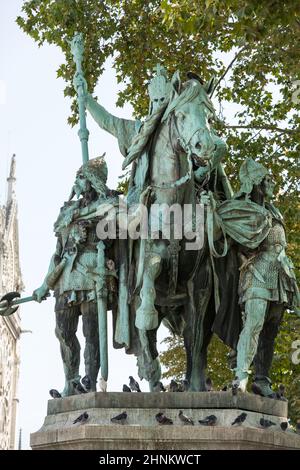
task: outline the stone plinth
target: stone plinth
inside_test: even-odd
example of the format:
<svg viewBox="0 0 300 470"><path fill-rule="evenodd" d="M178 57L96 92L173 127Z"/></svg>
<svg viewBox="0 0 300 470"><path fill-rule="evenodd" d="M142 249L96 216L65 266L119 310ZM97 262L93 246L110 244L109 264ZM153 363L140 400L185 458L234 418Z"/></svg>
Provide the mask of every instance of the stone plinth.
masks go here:
<svg viewBox="0 0 300 470"><path fill-rule="evenodd" d="M289 430L285 432L281 430L280 423L287 420L287 402L273 400L249 394L239 394L234 398L230 392L147 393L120 393L116 392L102 393L98 392L48 401L48 414L41 429L31 435L31 448L36 449L71 449L116 450L136 449L147 450L190 450L223 449L300 449L300 436ZM160 410L173 420L174 424L170 426L159 426L154 417ZM206 427L199 424L198 420L212 414L217 417L217 424L213 427ZM110 418L124 411L128 414L127 424L119 425L111 423ZM177 416L180 409L195 421L195 426L184 426ZM248 415L242 426L231 426L234 419L244 410ZM263 416L277 424L269 429L261 429L259 422ZM71 424L85 410L90 416L85 424Z"/></svg>

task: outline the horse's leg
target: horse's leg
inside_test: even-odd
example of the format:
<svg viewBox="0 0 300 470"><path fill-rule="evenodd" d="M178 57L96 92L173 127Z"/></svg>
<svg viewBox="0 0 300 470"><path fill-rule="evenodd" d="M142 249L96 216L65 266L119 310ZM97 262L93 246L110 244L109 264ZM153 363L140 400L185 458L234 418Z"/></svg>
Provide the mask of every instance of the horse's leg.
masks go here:
<svg viewBox="0 0 300 470"><path fill-rule="evenodd" d="M138 336L138 342L135 353L137 358L138 375L140 379L144 379L149 382L150 391L152 390L154 385L161 379L161 372L156 345L156 339L157 331L162 319L160 310L158 318L159 324L156 329L148 331L144 329L137 329L134 325L133 327ZM132 300L132 311L137 312L141 302L140 296L136 293Z"/></svg>
<svg viewBox="0 0 300 470"><path fill-rule="evenodd" d="M137 358L138 369L139 377L146 379L149 383L149 387L150 391L153 391L155 385L160 381L161 377L161 368L157 350L156 346L157 340L157 329L149 331L143 330L138 330L141 348L141 354Z"/></svg>
<svg viewBox="0 0 300 470"><path fill-rule="evenodd" d="M158 328L158 313L154 304L156 295L155 286L155 280L160 273L161 263L161 258L160 254L154 251L154 247L152 242L148 240L146 244L145 263L144 261L143 280L142 287L140 293L141 302L136 312L135 326L140 330L152 330Z"/></svg>
<svg viewBox="0 0 300 470"><path fill-rule="evenodd" d="M206 280L205 285L202 289L197 289L196 295L194 300L195 304L193 328L193 335L194 339L192 355L192 370L189 391L206 391L205 380L205 371L207 363L207 348L211 339L212 334L211 330L214 318L214 309L211 302L212 296L212 272L208 265L203 273Z"/></svg>
<svg viewBox="0 0 300 470"><path fill-rule="evenodd" d="M159 359L159 355L157 349L157 333L159 326L158 327L156 330L152 330L147 332L147 336L148 338L151 356L152 358L151 375L149 379L149 387L150 391L153 391L155 385L160 381L161 377L161 367ZM160 326L161 320L161 319L159 319L159 324Z"/></svg>
<svg viewBox="0 0 300 470"><path fill-rule="evenodd" d="M206 328L206 318L202 319L199 318L200 321L197 322L198 328L196 326L194 333L194 341L192 353L192 370L189 391L206 391L205 377L205 373L207 364L207 348L211 339L212 334L209 328ZM201 309L202 315L206 316L209 302L210 293L206 292L204 295L204 304L202 304Z"/></svg>
<svg viewBox="0 0 300 470"><path fill-rule="evenodd" d="M192 357L193 339L192 318L189 306L185 306L184 309L185 329L184 327L183 334L184 343L186 354L186 371L185 378L187 381L190 385L192 370Z"/></svg>
<svg viewBox="0 0 300 470"><path fill-rule="evenodd" d="M199 367L200 387L199 391L206 391L206 379L207 357L207 352L212 336L212 332L208 330L207 329L204 333L203 339L203 343L199 358Z"/></svg>

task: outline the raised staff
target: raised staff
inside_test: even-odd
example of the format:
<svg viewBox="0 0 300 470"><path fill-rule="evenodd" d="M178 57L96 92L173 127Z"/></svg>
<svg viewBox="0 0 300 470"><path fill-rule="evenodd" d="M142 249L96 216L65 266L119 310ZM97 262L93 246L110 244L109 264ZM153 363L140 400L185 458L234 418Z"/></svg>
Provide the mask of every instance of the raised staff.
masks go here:
<svg viewBox="0 0 300 470"><path fill-rule="evenodd" d="M85 85L83 75L82 67L82 63L84 48L83 39L81 33L75 33L73 40L69 42L71 47L71 51L76 65L76 73L74 77L73 83L75 88L77 92L77 96L79 116L79 120L80 126L78 133L80 139L82 152L82 158L83 164L87 163L89 159L88 143L89 133L86 124L85 94Z"/></svg>
<svg viewBox="0 0 300 470"><path fill-rule="evenodd" d="M96 291L98 311L99 346L101 361L101 377L106 383L108 376L108 358L107 335L107 292L105 282L105 266L104 245L101 241L98 245L98 262L97 266L98 270L97 275L93 277L96 287ZM83 165L89 161L88 142L89 132L86 125L86 109L85 105L86 91L86 83L83 74L82 63L84 48L83 38L81 33L76 33L70 42L71 50L76 67L76 72L73 81L74 86L77 92L78 109L80 126L78 133L81 143Z"/></svg>

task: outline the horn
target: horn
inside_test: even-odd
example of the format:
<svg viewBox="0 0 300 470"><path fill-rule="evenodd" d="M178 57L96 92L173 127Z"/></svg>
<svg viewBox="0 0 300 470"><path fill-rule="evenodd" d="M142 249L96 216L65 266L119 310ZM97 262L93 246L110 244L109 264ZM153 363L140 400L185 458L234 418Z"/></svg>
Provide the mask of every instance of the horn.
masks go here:
<svg viewBox="0 0 300 470"><path fill-rule="evenodd" d="M178 69L173 75L171 80L171 84L175 92L178 94L180 93L181 85L181 81Z"/></svg>
<svg viewBox="0 0 300 470"><path fill-rule="evenodd" d="M204 84L204 88L207 94L210 95L212 92L214 88L214 85L215 77L212 77L209 81Z"/></svg>

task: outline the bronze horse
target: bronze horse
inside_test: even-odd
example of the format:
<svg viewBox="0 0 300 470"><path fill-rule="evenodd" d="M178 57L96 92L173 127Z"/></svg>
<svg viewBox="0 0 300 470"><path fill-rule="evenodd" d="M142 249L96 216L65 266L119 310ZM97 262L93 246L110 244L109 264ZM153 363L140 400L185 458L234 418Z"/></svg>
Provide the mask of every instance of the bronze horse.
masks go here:
<svg viewBox="0 0 300 470"><path fill-rule="evenodd" d="M201 192L208 190L221 192L223 199L230 196L230 186L220 162L226 150L226 144L211 130L210 123L215 116L213 107L209 94L213 85L212 81L205 84L195 77L182 84L177 72L172 79L172 91L169 102L157 113L155 124L147 136L137 136L134 146L135 151L127 156L125 166L134 160L137 178L132 178L128 198L138 184L144 191L144 201L150 211L149 222L149 236L146 240L129 241L129 266L128 288L130 295L131 334L137 336L128 352L134 352L137 356L140 377L149 381L151 391L160 378L161 373L156 346L156 336L157 330L162 321L174 334L183 335L187 358L186 377L190 390L204 390L205 384L204 372L206 365L206 349L211 337L211 329L215 311L214 298L213 268L204 227L206 212L204 210L203 224L196 229L203 231L204 243L196 249L187 249L188 240L184 235L179 239L175 235L177 228L175 219L171 217L167 228L170 232L165 236L166 225L162 221L163 217L160 211L155 231L150 231L154 224L151 210L154 205L168 209L176 205L183 209L188 206L194 208L199 201L198 196ZM143 143L139 149L139 138ZM196 211L192 211L194 219Z"/></svg>

